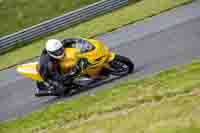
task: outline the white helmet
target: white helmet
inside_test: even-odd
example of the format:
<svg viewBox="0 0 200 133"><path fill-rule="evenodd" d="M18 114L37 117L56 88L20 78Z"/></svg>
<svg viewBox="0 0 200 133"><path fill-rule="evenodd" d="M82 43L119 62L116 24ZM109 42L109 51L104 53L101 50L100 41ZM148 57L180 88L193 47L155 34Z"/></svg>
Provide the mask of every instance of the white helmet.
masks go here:
<svg viewBox="0 0 200 133"><path fill-rule="evenodd" d="M47 41L46 46L46 50L48 54L52 57L56 59L60 59L64 57L64 48L62 43L58 40L54 39L51 39Z"/></svg>

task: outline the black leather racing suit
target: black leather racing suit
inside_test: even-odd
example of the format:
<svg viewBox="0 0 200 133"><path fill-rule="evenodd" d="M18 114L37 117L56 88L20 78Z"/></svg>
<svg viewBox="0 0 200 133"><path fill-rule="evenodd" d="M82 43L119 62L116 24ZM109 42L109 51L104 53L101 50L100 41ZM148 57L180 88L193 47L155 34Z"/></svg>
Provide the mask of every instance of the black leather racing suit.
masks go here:
<svg viewBox="0 0 200 133"><path fill-rule="evenodd" d="M56 89L56 93L62 93L64 90L63 78L64 78L60 71L60 67L58 63L59 61L53 58L48 55L46 50L44 49L42 52L40 59L39 71L41 76L44 80L45 81L51 85L53 85ZM81 70L85 68L87 64L87 61L84 60L80 60L79 63L73 68L74 73L71 76L79 74ZM75 38L69 38L71 39L66 39L62 41L62 43L64 46L64 48L68 48L72 47L72 43L73 44L80 40L81 39Z"/></svg>

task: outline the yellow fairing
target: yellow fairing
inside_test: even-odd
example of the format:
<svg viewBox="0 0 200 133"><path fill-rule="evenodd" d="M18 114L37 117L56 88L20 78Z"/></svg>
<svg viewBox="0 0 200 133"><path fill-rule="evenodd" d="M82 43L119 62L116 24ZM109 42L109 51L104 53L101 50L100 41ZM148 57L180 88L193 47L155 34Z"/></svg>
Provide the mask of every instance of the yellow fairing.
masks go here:
<svg viewBox="0 0 200 133"><path fill-rule="evenodd" d="M84 39L86 40L92 44L95 48L94 50L88 52L83 54L82 56L83 58L87 58L88 61L93 64L97 63L99 64L104 61L105 61L109 53L108 52L108 48L100 42L96 40L92 39ZM103 61L103 59L100 61L95 59L99 58L101 57L105 59Z"/></svg>
<svg viewBox="0 0 200 133"><path fill-rule="evenodd" d="M60 61L60 65L61 67L62 73L65 73L70 72L71 68L73 68L73 67L77 62L79 58L76 56L78 56L78 52L77 49L73 48L66 48L65 51L65 57Z"/></svg>
<svg viewBox="0 0 200 133"><path fill-rule="evenodd" d="M91 51L89 51L85 53L80 53L80 51L78 49L74 48L66 48L65 51L65 57L60 63L61 69L63 73L66 73L70 71L80 58L84 58L88 60L89 64L90 64L87 69L81 72L81 75L88 75L92 77L98 75L98 73L103 69L101 68L106 67L106 63L111 61L114 59L115 55L114 53L110 53L108 49L105 45L98 41L97 40L81 38L89 42L95 47L95 49Z"/></svg>
<svg viewBox="0 0 200 133"><path fill-rule="evenodd" d="M21 65L17 67L17 72L24 76L33 80L39 81L43 81L43 80L40 75L37 68L38 68L38 62L33 62L35 63L30 63Z"/></svg>
<svg viewBox="0 0 200 133"><path fill-rule="evenodd" d="M86 39L82 38L85 40L91 43L95 48L95 49L89 52L83 54L82 57L83 58L87 58L88 62L89 60L90 65L86 70L82 72L83 75L86 74L92 77L93 77L97 76L102 69L103 67L107 67L107 63L112 60L112 57L114 60L114 54L112 54L110 53L108 48L102 43L99 41L92 39Z"/></svg>

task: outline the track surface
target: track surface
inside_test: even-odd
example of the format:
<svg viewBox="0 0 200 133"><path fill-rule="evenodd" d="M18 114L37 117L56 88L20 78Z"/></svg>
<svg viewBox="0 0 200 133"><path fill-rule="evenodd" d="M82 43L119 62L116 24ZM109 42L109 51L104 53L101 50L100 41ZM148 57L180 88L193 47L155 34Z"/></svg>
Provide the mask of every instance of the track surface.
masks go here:
<svg viewBox="0 0 200 133"><path fill-rule="evenodd" d="M132 79L141 78L148 75L156 73L162 70L174 65L181 64L190 63L192 59L199 58L200 56L200 17L197 16L192 19L188 19L177 25L171 27L167 27L167 29L162 29L162 31L156 33L154 32L150 34L146 34L142 37L135 38L135 31L132 30L137 28L137 26L132 25L110 34L98 37L103 41L109 45L116 48L113 50L123 55L128 56L135 62L136 66L136 73L127 77L123 79L119 80L120 82L127 79L127 78ZM33 89L35 86L33 82L20 76L15 73L15 68L7 70L0 72L0 120L5 120L14 118L25 114L25 113L33 111L47 104L51 103L55 101L55 97L49 97L37 98L33 96ZM112 86L115 82L102 86L101 88L105 88L108 86ZM149 20L148 24L154 20Z"/></svg>

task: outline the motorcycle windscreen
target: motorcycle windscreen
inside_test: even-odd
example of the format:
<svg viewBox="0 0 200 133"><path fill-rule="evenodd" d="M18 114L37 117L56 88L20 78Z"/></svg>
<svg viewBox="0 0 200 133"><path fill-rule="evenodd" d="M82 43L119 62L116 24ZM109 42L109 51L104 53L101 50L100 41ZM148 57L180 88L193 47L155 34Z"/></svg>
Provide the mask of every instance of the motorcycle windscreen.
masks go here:
<svg viewBox="0 0 200 133"><path fill-rule="evenodd" d="M35 81L43 81L43 80L38 71L38 62L34 62L32 63L24 64L17 67L17 72L25 77L29 78Z"/></svg>

